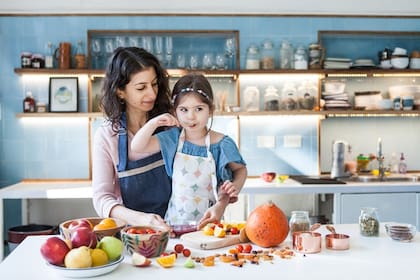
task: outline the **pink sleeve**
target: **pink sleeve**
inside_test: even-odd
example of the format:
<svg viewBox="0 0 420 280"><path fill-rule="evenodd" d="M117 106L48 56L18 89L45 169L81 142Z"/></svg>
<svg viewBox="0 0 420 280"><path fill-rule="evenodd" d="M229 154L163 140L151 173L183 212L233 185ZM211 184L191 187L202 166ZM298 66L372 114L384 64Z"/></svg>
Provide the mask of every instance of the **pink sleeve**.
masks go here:
<svg viewBox="0 0 420 280"><path fill-rule="evenodd" d="M93 147L92 162L92 181L93 201L93 205L98 215L102 217L109 217L112 208L117 205L122 204L122 200L115 167L118 161L118 136L107 126L100 126L95 134Z"/></svg>

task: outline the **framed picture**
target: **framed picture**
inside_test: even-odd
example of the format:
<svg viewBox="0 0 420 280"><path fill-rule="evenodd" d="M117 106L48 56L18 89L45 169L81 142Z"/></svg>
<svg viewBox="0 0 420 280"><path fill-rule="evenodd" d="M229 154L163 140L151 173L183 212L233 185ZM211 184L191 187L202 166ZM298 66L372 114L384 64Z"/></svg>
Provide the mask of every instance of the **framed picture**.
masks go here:
<svg viewBox="0 0 420 280"><path fill-rule="evenodd" d="M78 99L79 95L78 82L78 77L51 77L49 87L49 112L78 112Z"/></svg>

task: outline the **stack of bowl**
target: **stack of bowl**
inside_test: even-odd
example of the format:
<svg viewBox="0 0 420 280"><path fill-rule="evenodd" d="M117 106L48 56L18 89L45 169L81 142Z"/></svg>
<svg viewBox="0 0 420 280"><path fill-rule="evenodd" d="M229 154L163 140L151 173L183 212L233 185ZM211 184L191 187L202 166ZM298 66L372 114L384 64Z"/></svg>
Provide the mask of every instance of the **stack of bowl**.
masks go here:
<svg viewBox="0 0 420 280"><path fill-rule="evenodd" d="M416 51L416 50L411 52L410 59L409 67L412 69L420 69L420 51Z"/></svg>
<svg viewBox="0 0 420 280"><path fill-rule="evenodd" d="M387 233L393 240L407 242L411 241L414 237L416 233L416 228L414 225L408 224L393 223L389 223L384 225Z"/></svg>
<svg viewBox="0 0 420 280"><path fill-rule="evenodd" d="M398 69L404 69L408 67L409 65L409 58L407 54L407 50L399 47L396 47L393 52L391 58L391 64L393 68Z"/></svg>

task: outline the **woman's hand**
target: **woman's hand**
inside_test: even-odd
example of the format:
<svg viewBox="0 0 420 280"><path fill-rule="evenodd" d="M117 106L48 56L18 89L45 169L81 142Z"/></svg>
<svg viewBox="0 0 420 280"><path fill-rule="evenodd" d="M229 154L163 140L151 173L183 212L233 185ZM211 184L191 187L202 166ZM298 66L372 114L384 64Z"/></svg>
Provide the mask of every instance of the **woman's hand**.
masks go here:
<svg viewBox="0 0 420 280"><path fill-rule="evenodd" d="M231 200L235 199L235 201L236 201L241 190L241 188L237 187L235 184L228 180L226 180L220 187L220 191L221 191L227 194Z"/></svg>

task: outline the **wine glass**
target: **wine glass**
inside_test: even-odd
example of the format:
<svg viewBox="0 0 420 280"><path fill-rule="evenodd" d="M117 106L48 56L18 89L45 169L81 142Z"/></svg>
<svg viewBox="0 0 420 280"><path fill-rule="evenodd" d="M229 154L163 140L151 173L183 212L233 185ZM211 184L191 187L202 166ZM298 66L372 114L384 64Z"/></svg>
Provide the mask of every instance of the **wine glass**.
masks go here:
<svg viewBox="0 0 420 280"><path fill-rule="evenodd" d="M102 44L100 39L98 38L93 38L91 42L91 47L93 59L92 63L93 65L91 66L95 69L100 69L101 67L100 62L100 58L102 54Z"/></svg>
<svg viewBox="0 0 420 280"><path fill-rule="evenodd" d="M105 47L106 60L107 59L109 59L112 55L113 52L115 48L115 40L112 38L106 38L104 43Z"/></svg>
<svg viewBox="0 0 420 280"><path fill-rule="evenodd" d="M235 40L233 37L230 37L225 40L225 44L224 48L225 52L225 56L227 57L228 61L228 68L232 69L234 68L233 63L233 58L236 51L235 52L236 47Z"/></svg>
<svg viewBox="0 0 420 280"><path fill-rule="evenodd" d="M152 38L149 36L145 36L143 37L142 38L142 47L147 51L151 53L153 52L153 47Z"/></svg>
<svg viewBox="0 0 420 280"><path fill-rule="evenodd" d="M171 66L172 57L173 47L173 40L171 36L167 36L166 38L165 36L165 46L166 54L165 56L166 66L169 67Z"/></svg>
<svg viewBox="0 0 420 280"><path fill-rule="evenodd" d="M155 53L154 53L160 62L162 62L163 58L163 38L160 36L156 36L155 39Z"/></svg>

